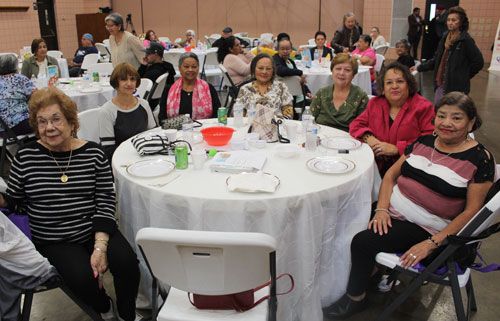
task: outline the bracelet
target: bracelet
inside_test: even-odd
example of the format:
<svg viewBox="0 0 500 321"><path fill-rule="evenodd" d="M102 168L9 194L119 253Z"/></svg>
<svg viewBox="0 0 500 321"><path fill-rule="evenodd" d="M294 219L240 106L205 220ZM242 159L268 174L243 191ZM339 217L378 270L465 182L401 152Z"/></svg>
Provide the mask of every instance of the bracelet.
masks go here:
<svg viewBox="0 0 500 321"><path fill-rule="evenodd" d="M373 211L377 212L378 211L383 211L389 214L389 213L388 209L381 208L377 208Z"/></svg>
<svg viewBox="0 0 500 321"><path fill-rule="evenodd" d="M439 247L439 243L435 240L431 238L433 237L429 237L427 243L436 245L436 247Z"/></svg>
<svg viewBox="0 0 500 321"><path fill-rule="evenodd" d="M95 239L95 243L97 242L101 242L106 245L108 245L108 240L106 239Z"/></svg>
<svg viewBox="0 0 500 321"><path fill-rule="evenodd" d="M104 253L108 252L98 247L94 247L94 250Z"/></svg>

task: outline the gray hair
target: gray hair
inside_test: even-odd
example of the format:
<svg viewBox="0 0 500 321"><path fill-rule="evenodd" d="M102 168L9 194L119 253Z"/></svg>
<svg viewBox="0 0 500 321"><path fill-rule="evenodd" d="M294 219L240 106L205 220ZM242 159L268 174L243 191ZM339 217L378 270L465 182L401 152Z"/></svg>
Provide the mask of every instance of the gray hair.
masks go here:
<svg viewBox="0 0 500 321"><path fill-rule="evenodd" d="M187 35L188 33L194 37L196 37L195 31L190 29L191 30L187 30L186 33Z"/></svg>
<svg viewBox="0 0 500 321"><path fill-rule="evenodd" d="M118 13L112 13L105 18L105 22L109 21L108 20L112 21L115 25L120 25L120 31L124 31L124 23L122 15Z"/></svg>
<svg viewBox="0 0 500 321"><path fill-rule="evenodd" d="M268 46L273 44L273 41L271 37L264 37L260 39L260 44L262 45L266 45Z"/></svg>
<svg viewBox="0 0 500 321"><path fill-rule="evenodd" d="M343 25L345 25L345 23L347 19L347 18L352 17L356 18L355 17L355 16L353 12L348 12L348 13L344 15L343 20Z"/></svg>
<svg viewBox="0 0 500 321"><path fill-rule="evenodd" d="M196 60L199 66L199 59L197 55L195 53L191 52L185 52L180 56L178 66L180 67L185 59L190 58L192 58Z"/></svg>
<svg viewBox="0 0 500 321"><path fill-rule="evenodd" d="M13 54L4 54L0 55L0 75L5 75L15 73L19 72L18 71L18 61L17 57Z"/></svg>

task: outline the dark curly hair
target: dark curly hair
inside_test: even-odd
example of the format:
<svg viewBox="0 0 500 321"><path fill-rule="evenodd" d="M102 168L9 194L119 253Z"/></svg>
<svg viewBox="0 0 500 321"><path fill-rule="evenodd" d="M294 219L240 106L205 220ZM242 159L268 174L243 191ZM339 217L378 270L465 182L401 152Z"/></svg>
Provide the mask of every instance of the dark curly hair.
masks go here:
<svg viewBox="0 0 500 321"><path fill-rule="evenodd" d="M418 85L416 79L411 73L408 67L397 62L393 62L386 66L382 70L377 78L376 85L376 90L379 95L384 96L383 92L384 90L385 76L387 72L392 69L398 70L402 73L405 80L407 84L409 92L409 96L413 96L417 93L418 89Z"/></svg>
<svg viewBox="0 0 500 321"><path fill-rule="evenodd" d="M230 50L229 49L234 47L236 39L237 38L233 36L229 36L223 40L222 44L219 48L217 52L217 58L219 62L219 63L223 63L225 57L229 54L230 54Z"/></svg>
<svg viewBox="0 0 500 321"><path fill-rule="evenodd" d="M459 29L461 32L466 31L468 31L469 27L469 20L464 9L463 8L459 6L454 6L456 7L451 7L448 11L448 16L451 14L457 14L459 17L460 21L460 25Z"/></svg>

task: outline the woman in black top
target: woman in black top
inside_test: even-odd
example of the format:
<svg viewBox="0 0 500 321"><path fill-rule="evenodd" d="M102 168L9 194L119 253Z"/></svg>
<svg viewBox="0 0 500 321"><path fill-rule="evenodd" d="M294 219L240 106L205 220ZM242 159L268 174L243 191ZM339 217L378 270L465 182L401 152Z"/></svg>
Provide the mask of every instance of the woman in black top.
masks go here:
<svg viewBox="0 0 500 321"><path fill-rule="evenodd" d="M397 53L399 57L396 62L402 63L401 64L406 66L409 68L415 66L414 58L409 55L409 51L411 46L409 42L405 39L403 39L396 43L396 53Z"/></svg>
<svg viewBox="0 0 500 321"><path fill-rule="evenodd" d="M166 87L163 92L160 103L159 121L181 115L190 114L192 119L197 120L197 119L216 118L218 109L221 105L215 88L204 80L198 78L199 66L199 61L197 55L188 51L179 58L179 71L182 77L171 85Z"/></svg>

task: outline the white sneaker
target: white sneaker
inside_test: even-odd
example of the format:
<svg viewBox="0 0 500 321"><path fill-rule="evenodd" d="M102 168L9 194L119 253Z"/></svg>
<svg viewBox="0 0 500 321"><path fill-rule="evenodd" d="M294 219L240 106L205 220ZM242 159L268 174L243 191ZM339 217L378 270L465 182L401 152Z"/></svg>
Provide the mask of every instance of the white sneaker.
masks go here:
<svg viewBox="0 0 500 321"><path fill-rule="evenodd" d="M388 284L388 275L384 275L382 280L379 282L378 286L379 292L385 293L390 291L394 282L395 281L393 281ZM398 281L397 279L396 282L395 286L398 286L400 283L399 279Z"/></svg>
<svg viewBox="0 0 500 321"><path fill-rule="evenodd" d="M103 313L101 313L101 318L106 321L109 320L115 320L115 318L114 307L113 302L111 298L109 298L110 304L110 308L107 312Z"/></svg>

